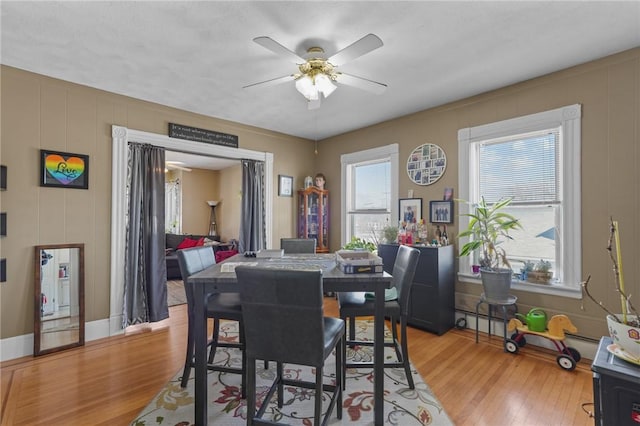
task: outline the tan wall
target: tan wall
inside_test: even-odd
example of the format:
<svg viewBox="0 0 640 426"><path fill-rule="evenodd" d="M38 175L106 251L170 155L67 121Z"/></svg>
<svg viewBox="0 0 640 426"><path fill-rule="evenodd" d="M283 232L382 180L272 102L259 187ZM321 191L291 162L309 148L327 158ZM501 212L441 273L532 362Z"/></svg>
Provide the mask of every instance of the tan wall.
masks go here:
<svg viewBox="0 0 640 426"><path fill-rule="evenodd" d="M601 60L332 138L319 142L317 157L309 141L113 94L2 66L1 162L8 166L9 189L0 194L1 210L7 212L8 236L1 239L1 257L7 258L7 282L0 284L1 339L33 332L33 245L69 242L85 242L86 294L86 321L109 318L109 285L111 173L111 125L116 124L143 131L166 134L168 121L240 135L240 148L274 152L274 189L278 174L294 176L294 188L302 187L304 176L320 171L326 174L331 206L331 249L340 247L340 155L391 143L400 144L400 196L405 197L409 188L427 204L429 200L441 199L444 187L457 187L457 129L543 111L575 103L582 103L582 204L583 276L592 275L592 290L598 299L617 310L617 295L610 290L613 279L606 250L608 217L612 215L620 222L627 289L637 297L640 292L640 262L633 261L640 255L640 226L637 221L640 204L640 122L640 47ZM89 190L42 188L38 187L38 151L41 147L91 155ZM602 313L591 302L517 292L521 312L532 306L542 306L551 313L564 312L570 315L582 335L595 338L607 333ZM411 183L404 169L406 159L413 148L427 142L439 144L448 155L447 172L432 186L418 186ZM296 197L279 197L274 193L273 246L278 247L280 237L295 236L295 215ZM238 225L233 217L228 218L224 200L238 197L242 173L238 169L221 172L219 196L223 199L221 233L224 239L237 234ZM480 288L473 284L456 283L456 304L458 309L473 310ZM237 187L226 185L227 174L239 182ZM457 232L455 223L451 230L452 238Z"/></svg>
<svg viewBox="0 0 640 426"><path fill-rule="evenodd" d="M219 177L220 173L216 171L201 169L192 169L191 173L182 171L182 231L186 234L207 235L209 231L210 208L206 201L219 199ZM216 211L216 218L220 212Z"/></svg>
<svg viewBox="0 0 640 426"><path fill-rule="evenodd" d="M467 99L325 140L320 143L317 164L321 164L326 176L340 176L340 155L391 143L400 144L400 196L405 197L409 189L414 190L414 196L423 199L423 213L430 200L442 199L444 187L453 187L456 195L458 186L457 133L459 129L488 123L578 103L582 105L582 263L583 277L591 276L591 288L596 297L617 312L621 310L618 298L612 289L613 277L607 252L608 220L611 215L620 222L626 288L635 298L636 306L640 306L640 253L640 225L638 221L640 196L640 47L610 57ZM607 334L604 312L591 302L516 291L520 311L527 311L534 306L544 307L550 314L567 313L578 327L580 335L595 338ZM447 153L447 168L443 177L430 187L412 184L405 171L407 158L414 148L427 142L440 145ZM474 312L481 286L456 282L456 308ZM331 223L340 223L340 189L333 179L329 179L332 205ZM334 249L340 244L339 229L329 236ZM457 235L457 223L453 224L450 235Z"/></svg>
<svg viewBox="0 0 640 426"><path fill-rule="evenodd" d="M142 131L167 135L168 123L173 122L238 135L240 148L274 153L274 175L281 174L303 176L314 167L313 142L253 127L191 113L46 77L9 67L1 66L1 133L0 160L8 169L8 189L0 194L1 209L7 212L8 236L0 238L0 256L7 259L7 282L0 284L0 339L33 333L34 285L33 245L76 242L85 244L86 289L85 293L86 321L92 321L109 318L110 278L111 198L111 126L115 124ZM90 155L89 190L46 188L38 187L40 148ZM278 246L280 236L293 234L294 225L276 220L272 244ZM278 199L273 201L278 211L293 211L295 198ZM208 230L208 208L205 204L202 218L193 219L202 230ZM221 188L213 188L222 197L228 197ZM238 236L231 225L229 235Z"/></svg>

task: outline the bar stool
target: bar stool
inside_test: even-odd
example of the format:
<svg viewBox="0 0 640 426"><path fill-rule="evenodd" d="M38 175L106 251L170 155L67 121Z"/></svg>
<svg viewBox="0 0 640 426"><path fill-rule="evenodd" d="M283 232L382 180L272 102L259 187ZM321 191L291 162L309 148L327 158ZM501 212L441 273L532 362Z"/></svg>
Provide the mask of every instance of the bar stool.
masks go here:
<svg viewBox="0 0 640 426"><path fill-rule="evenodd" d="M479 312L479 308L482 303L486 303L488 307L488 333L491 337L492 317L492 310L494 306L502 308L503 318L503 335L506 342L507 337L507 310L509 306L514 306L516 313L517 311L517 304L516 306L517 297L509 294L506 299L499 299L489 298L485 296L485 293L482 293L479 300L476 305L476 319L475 340L477 344L479 340L478 320Z"/></svg>

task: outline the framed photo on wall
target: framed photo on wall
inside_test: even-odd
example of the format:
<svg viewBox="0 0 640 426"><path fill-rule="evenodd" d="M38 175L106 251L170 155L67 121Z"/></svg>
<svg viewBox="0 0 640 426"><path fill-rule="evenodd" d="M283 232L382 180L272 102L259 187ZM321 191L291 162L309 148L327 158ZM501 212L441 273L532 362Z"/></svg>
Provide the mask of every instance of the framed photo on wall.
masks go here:
<svg viewBox="0 0 640 426"><path fill-rule="evenodd" d="M278 195L281 196L292 197L293 193L293 177L285 175L278 175L279 179L278 180Z"/></svg>
<svg viewBox="0 0 640 426"><path fill-rule="evenodd" d="M88 189L89 175L89 156L87 155L62 152L58 151L40 150L40 186L81 189Z"/></svg>
<svg viewBox="0 0 640 426"><path fill-rule="evenodd" d="M406 223L418 222L422 217L422 198L406 198L399 200L399 221L408 222Z"/></svg>
<svg viewBox="0 0 640 426"><path fill-rule="evenodd" d="M449 224L453 223L454 210L453 201L430 201L430 208L429 217L431 223L440 223Z"/></svg>

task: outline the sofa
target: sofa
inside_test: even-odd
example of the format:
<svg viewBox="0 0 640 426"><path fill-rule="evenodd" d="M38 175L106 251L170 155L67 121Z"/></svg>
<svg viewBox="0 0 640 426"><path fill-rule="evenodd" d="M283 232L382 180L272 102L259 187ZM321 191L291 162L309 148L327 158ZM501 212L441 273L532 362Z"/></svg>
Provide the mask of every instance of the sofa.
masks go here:
<svg viewBox="0 0 640 426"><path fill-rule="evenodd" d="M237 253L235 242L225 243L220 243L220 237L216 236L187 234L173 234L167 233L165 244L165 257L167 276L167 280L178 280L182 278L179 267L177 255L177 251L181 249L186 248L205 245L211 247L215 254L217 262L225 258Z"/></svg>

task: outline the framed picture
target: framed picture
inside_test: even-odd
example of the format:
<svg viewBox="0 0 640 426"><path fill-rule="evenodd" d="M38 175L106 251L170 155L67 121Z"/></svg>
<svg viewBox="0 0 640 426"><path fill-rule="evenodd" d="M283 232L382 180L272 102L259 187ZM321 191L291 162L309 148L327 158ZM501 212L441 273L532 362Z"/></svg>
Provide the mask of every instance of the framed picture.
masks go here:
<svg viewBox="0 0 640 426"><path fill-rule="evenodd" d="M442 223L449 224L453 223L454 210L453 201L450 200L446 201L430 201L430 208L429 217L431 223Z"/></svg>
<svg viewBox="0 0 640 426"><path fill-rule="evenodd" d="M7 188L7 167L4 165L0 165L0 190L6 190Z"/></svg>
<svg viewBox="0 0 640 426"><path fill-rule="evenodd" d="M278 183L278 195L281 196L292 197L293 180L293 176L282 175L278 175L279 178Z"/></svg>
<svg viewBox="0 0 640 426"><path fill-rule="evenodd" d="M87 155L69 153L56 151L40 150L40 186L47 187L55 187L81 189L88 189L89 173L89 156Z"/></svg>
<svg viewBox="0 0 640 426"><path fill-rule="evenodd" d="M409 223L414 222L418 222L422 217L422 198L406 198L399 200L399 221L407 222Z"/></svg>

